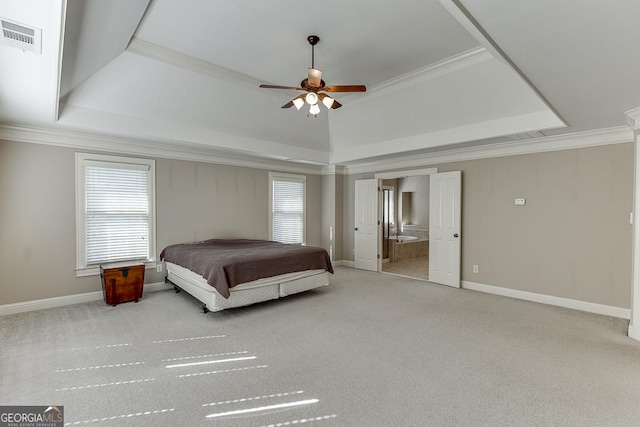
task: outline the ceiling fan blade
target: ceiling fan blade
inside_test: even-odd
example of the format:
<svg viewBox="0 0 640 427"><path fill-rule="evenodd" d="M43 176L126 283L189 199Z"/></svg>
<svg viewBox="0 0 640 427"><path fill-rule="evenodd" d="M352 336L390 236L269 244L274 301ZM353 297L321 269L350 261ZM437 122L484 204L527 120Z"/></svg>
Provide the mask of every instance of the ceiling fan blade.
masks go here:
<svg viewBox="0 0 640 427"><path fill-rule="evenodd" d="M276 85L262 84L261 83L260 88L278 89L297 90L306 90L300 87L282 86Z"/></svg>
<svg viewBox="0 0 640 427"><path fill-rule="evenodd" d="M322 90L329 92L366 92L366 86L364 85L339 85L337 86L325 86Z"/></svg>
<svg viewBox="0 0 640 427"><path fill-rule="evenodd" d="M341 107L342 105L342 104L338 102L338 101L334 99L331 109L336 109Z"/></svg>
<svg viewBox="0 0 640 427"><path fill-rule="evenodd" d="M293 100L290 101L282 106L281 108L283 108L283 109L292 107L294 104L293 105Z"/></svg>

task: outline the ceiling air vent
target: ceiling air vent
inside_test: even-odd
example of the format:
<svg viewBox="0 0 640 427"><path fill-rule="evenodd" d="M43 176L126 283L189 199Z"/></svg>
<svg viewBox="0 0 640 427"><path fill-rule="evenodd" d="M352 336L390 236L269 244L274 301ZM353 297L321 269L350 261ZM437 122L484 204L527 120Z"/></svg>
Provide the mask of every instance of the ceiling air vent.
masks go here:
<svg viewBox="0 0 640 427"><path fill-rule="evenodd" d="M522 133L511 135L510 134L509 139L516 141L517 140L531 139L536 138L540 138L545 137L543 133L539 131L531 131L533 132Z"/></svg>
<svg viewBox="0 0 640 427"><path fill-rule="evenodd" d="M41 29L30 27L8 20L4 18L0 18L0 21L2 29L2 37L0 38L0 42L5 45L15 47L25 51L33 52L37 54L41 54L41 45L42 33Z"/></svg>

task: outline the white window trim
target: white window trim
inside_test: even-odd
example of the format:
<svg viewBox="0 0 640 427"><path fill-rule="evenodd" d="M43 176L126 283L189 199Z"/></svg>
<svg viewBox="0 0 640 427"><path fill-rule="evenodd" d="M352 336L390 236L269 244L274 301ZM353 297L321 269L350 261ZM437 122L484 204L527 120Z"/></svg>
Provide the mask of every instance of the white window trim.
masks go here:
<svg viewBox="0 0 640 427"><path fill-rule="evenodd" d="M86 259L86 231L85 208L86 197L85 176L85 166L87 162L97 161L145 166L149 168L148 180L149 196L149 259L144 261L147 268L154 268L156 263L156 212L155 195L156 191L155 178L155 160L118 156L84 153L76 153L75 157L76 175L76 185L75 189L76 203L76 277L92 276L100 274L100 267L94 265L88 266Z"/></svg>
<svg viewBox="0 0 640 427"><path fill-rule="evenodd" d="M303 181L303 216L302 245L306 245L307 214L306 195L306 176L304 175L303 175L269 172L269 240L273 240L273 183L274 179L282 178L287 179L295 179Z"/></svg>

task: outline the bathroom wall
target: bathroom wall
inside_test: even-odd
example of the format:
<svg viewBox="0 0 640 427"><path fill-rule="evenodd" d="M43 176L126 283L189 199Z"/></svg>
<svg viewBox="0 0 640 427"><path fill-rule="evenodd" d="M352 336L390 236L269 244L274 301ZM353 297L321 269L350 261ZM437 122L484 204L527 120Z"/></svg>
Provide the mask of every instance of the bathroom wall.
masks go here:
<svg viewBox="0 0 640 427"><path fill-rule="evenodd" d="M429 219L429 202L430 190L429 175L422 176L411 176L398 179L398 190L400 203L399 210L403 219L407 219L400 234L412 235L422 239L428 239ZM407 200L411 201L405 206ZM405 197L407 194L411 197Z"/></svg>

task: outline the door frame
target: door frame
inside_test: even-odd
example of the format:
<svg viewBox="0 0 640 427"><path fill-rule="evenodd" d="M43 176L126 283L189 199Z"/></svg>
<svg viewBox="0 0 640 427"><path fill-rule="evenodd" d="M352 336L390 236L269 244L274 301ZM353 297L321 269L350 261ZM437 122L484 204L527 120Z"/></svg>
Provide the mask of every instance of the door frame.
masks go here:
<svg viewBox="0 0 640 427"><path fill-rule="evenodd" d="M405 170L375 173L373 178L381 180L390 179L395 179L408 177L415 176L427 176L433 174L438 173L438 168L425 168L423 169L419 169ZM378 218L382 218L382 204L380 199L378 205ZM381 257L378 261L378 272L382 272L382 260ZM381 248L381 237L378 238L378 243ZM380 198L380 193L378 193L378 197ZM395 189L396 193L399 189Z"/></svg>

